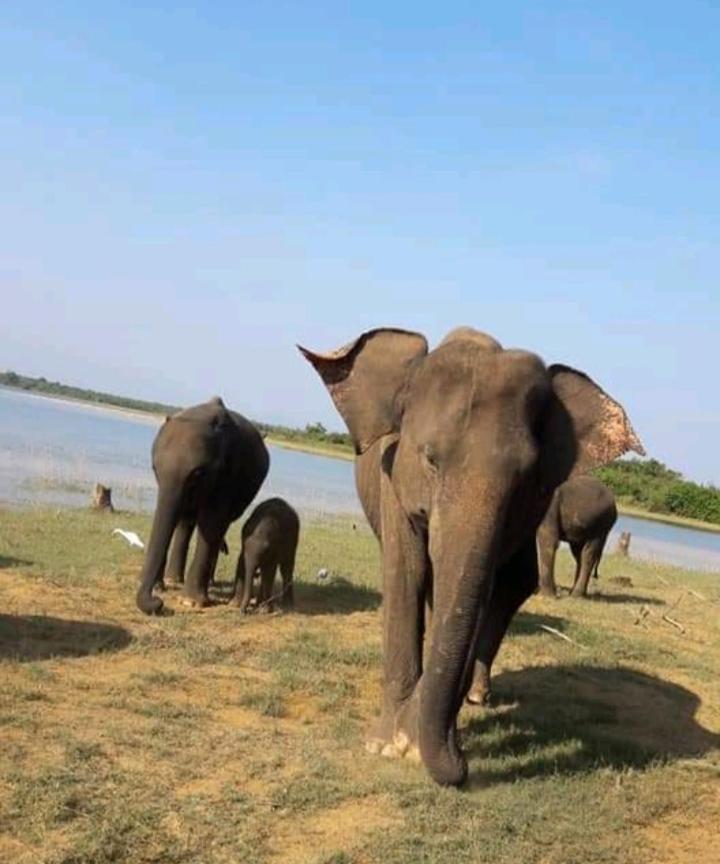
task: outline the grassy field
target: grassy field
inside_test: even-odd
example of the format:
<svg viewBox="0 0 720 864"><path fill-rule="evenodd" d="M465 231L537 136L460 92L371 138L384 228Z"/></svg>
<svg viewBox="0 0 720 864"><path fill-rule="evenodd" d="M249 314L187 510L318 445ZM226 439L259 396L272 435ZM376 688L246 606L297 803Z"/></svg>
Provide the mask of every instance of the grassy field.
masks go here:
<svg viewBox="0 0 720 864"><path fill-rule="evenodd" d="M141 554L110 533L117 525L148 535L148 518L136 515L4 510L0 520L0 861L51 864L103 864L107 862L333 864L476 862L540 864L653 864L720 861L720 578L607 557L592 600L532 598L517 619L497 661L494 709L464 709L460 719L471 768L470 784L462 791L435 788L419 766L366 755L362 731L378 707L380 653L378 559L375 542L364 526L341 521L305 524L299 558L296 614L244 617L220 603L200 613L183 608L175 591L165 594L170 616L146 619L133 606ZM222 558L216 597L226 596L233 561ZM565 642L540 628L548 624L574 641ZM316 582L319 567L330 569L328 585ZM569 560L561 555L561 581L567 583ZM229 538L236 553L238 527Z"/></svg>

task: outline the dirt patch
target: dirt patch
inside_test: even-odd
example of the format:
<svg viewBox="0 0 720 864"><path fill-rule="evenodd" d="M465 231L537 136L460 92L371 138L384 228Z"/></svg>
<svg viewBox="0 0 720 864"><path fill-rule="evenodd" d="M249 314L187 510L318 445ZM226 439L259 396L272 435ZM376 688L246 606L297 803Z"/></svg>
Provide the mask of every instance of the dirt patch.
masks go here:
<svg viewBox="0 0 720 864"><path fill-rule="evenodd" d="M24 844L12 838L4 836L0 836L0 861L11 862L16 862L16 864L25 864L37 859L31 849Z"/></svg>
<svg viewBox="0 0 720 864"><path fill-rule="evenodd" d="M271 861L275 864L300 864L320 860L335 853L350 852L362 845L365 840L373 831L397 827L403 821L391 801L384 796L376 796L358 800L346 801L336 807L295 820L279 823L273 833L271 844Z"/></svg>
<svg viewBox="0 0 720 864"><path fill-rule="evenodd" d="M643 854L641 861L651 864L716 864L720 859L720 834L717 829L720 824L720 778L715 789L698 799L691 813L673 814L650 825L642 833L642 842Z"/></svg>

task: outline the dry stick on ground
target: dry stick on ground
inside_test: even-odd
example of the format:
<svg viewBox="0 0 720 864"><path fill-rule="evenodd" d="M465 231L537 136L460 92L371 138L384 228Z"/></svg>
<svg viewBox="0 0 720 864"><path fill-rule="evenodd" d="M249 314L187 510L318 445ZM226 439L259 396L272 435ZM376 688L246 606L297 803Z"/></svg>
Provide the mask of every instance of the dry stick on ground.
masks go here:
<svg viewBox="0 0 720 864"><path fill-rule="evenodd" d="M572 639L558 630L548 625L540 624L539 628L559 638L584 650L589 650L588 646L586 646Z"/></svg>
<svg viewBox="0 0 720 864"><path fill-rule="evenodd" d="M663 620L675 627L683 634L686 632L684 626L677 621L666 614L662 616L662 620Z"/></svg>

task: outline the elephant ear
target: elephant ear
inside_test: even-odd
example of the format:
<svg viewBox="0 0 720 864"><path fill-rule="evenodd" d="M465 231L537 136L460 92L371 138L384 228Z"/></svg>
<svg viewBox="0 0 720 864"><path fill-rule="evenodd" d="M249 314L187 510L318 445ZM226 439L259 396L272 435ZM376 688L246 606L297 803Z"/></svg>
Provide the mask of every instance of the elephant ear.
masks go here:
<svg viewBox="0 0 720 864"><path fill-rule="evenodd" d="M383 328L365 332L353 342L328 354L317 354L298 345L300 351L316 370L324 382L353 439L357 453L363 453L375 441L383 435L398 429L404 408L405 397L413 368L428 352L427 340L421 334L399 329Z"/></svg>
<svg viewBox="0 0 720 864"><path fill-rule="evenodd" d="M607 463L630 451L645 455L645 451L623 407L584 373L567 366L556 364L548 368L551 381L551 401L544 419L543 438L545 442L545 478L548 486L555 487L571 476L587 473L594 468Z"/></svg>

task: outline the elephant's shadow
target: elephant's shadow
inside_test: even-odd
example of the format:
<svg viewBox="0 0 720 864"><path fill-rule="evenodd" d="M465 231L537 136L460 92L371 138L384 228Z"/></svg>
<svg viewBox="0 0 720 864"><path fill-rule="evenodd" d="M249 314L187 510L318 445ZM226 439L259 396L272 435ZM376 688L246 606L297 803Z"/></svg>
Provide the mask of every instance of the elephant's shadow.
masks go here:
<svg viewBox="0 0 720 864"><path fill-rule="evenodd" d="M3 554L0 554L0 568L11 568L28 566L32 566L33 562L29 560Z"/></svg>
<svg viewBox="0 0 720 864"><path fill-rule="evenodd" d="M19 662L28 662L60 657L79 657L120 650L130 644L132 637L129 631L117 625L90 621L71 620L39 615L14 615L0 614L0 659L10 659Z"/></svg>
<svg viewBox="0 0 720 864"><path fill-rule="evenodd" d="M589 594L585 599L593 602L611 604L631 604L651 606L660 606L667 605L662 599L645 596L619 593L619 594L607 593L602 589Z"/></svg>
<svg viewBox="0 0 720 864"><path fill-rule="evenodd" d="M299 581L294 582L294 589L296 600L296 612L308 615L345 614L361 611L372 611L380 607L382 599L380 592L370 587L356 584L342 577L333 577L327 584Z"/></svg>
<svg viewBox="0 0 720 864"><path fill-rule="evenodd" d="M334 576L325 583L311 582L298 579L293 582L295 605L294 611L298 614L311 616L335 614L342 615L360 611L373 611L380 607L382 599L380 592L371 587L353 583L343 577ZM233 589L232 583L216 583L212 589L211 597L220 603L229 601ZM279 590L279 583L277 579L273 590Z"/></svg>
<svg viewBox="0 0 720 864"><path fill-rule="evenodd" d="M480 761L471 772L471 784L481 786L555 774L573 774L587 771L601 765L617 768L641 768L659 760L698 756L720 747L720 736L702 727L694 718L702 701L697 695L683 687L631 669L578 665L531 667L499 674L493 681L494 697L498 708L471 719L464 731L465 747L471 760Z"/></svg>

